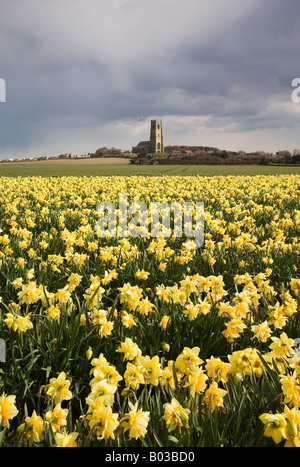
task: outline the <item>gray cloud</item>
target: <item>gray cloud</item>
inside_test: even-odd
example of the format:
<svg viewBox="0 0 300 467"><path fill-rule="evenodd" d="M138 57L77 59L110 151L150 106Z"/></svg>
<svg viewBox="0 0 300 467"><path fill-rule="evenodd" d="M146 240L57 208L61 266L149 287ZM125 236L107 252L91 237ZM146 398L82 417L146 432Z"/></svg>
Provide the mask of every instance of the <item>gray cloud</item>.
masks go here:
<svg viewBox="0 0 300 467"><path fill-rule="evenodd" d="M70 0L46 2L35 0L1 0L0 37L0 77L5 79L7 87L7 103L0 103L0 156L58 152L87 152L103 145L112 145L129 149L141 139L148 137L141 122L156 116L164 119L168 134L165 138L169 144L214 144L211 138L216 137L216 145L228 146L233 135L232 144L249 145L251 132L261 132L264 147L274 151L273 143L290 149L297 141L297 127L299 123L299 109L291 100L291 80L300 75L298 42L300 26L300 6L298 0L251 0L213 0L209 3L198 0L111 0Z"/></svg>

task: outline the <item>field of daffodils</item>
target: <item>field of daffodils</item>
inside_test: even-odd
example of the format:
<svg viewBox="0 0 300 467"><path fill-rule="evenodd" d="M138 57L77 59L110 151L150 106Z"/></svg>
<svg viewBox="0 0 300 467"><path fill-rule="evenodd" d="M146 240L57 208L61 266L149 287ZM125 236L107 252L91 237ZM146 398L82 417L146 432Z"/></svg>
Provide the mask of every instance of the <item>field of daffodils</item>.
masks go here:
<svg viewBox="0 0 300 467"><path fill-rule="evenodd" d="M83 447L227 447L300 446L300 275L300 175L279 176L230 176L200 177L196 176L126 177L1 177L0 185L0 446ZM197 247L192 239L171 229L170 235L152 235L122 236L98 236L97 231L100 215L97 206L103 202L115 203L118 212L119 193L126 194L128 202L204 203L204 242Z"/></svg>

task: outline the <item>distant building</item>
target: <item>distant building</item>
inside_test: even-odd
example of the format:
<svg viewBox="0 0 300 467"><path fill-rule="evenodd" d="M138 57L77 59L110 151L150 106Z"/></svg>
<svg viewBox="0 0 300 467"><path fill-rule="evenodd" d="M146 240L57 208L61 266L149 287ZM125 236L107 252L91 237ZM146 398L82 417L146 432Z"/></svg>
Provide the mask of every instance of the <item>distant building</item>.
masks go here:
<svg viewBox="0 0 300 467"><path fill-rule="evenodd" d="M146 154L151 152L150 149L150 141L140 141L137 146L133 147L132 149L132 153L137 154L142 154L142 153Z"/></svg>
<svg viewBox="0 0 300 467"><path fill-rule="evenodd" d="M194 156L193 152L190 150L183 149L179 148L180 149L175 149L169 154L168 159L188 159Z"/></svg>
<svg viewBox="0 0 300 467"><path fill-rule="evenodd" d="M139 145L132 147L132 153L137 154L145 154L149 153L156 154L161 154L164 152L163 141L162 120L151 120L150 133L150 141L142 141L137 144Z"/></svg>

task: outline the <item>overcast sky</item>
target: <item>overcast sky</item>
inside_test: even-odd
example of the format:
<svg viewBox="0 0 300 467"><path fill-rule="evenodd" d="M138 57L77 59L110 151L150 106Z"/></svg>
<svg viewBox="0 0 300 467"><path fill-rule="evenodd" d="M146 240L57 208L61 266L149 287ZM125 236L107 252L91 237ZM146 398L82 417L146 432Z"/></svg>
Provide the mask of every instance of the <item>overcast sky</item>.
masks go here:
<svg viewBox="0 0 300 467"><path fill-rule="evenodd" d="M229 150L262 150L274 152L278 150L300 148L300 103L292 100L292 80L300 76L300 0L24 0L23 0L0 0L0 77L6 82L6 102L0 102L0 158L44 155L48 156L68 152L79 154L91 152L102 146L113 147L129 150L141 140L149 140L151 118L163 119L164 143L213 146Z"/></svg>

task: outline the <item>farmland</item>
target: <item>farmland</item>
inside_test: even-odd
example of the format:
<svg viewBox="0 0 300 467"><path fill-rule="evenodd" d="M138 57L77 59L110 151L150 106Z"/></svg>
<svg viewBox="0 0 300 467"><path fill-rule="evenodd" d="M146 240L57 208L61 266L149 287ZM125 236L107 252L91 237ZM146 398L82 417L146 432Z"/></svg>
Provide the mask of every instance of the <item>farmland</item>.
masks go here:
<svg viewBox="0 0 300 467"><path fill-rule="evenodd" d="M6 352L0 363L0 444L4 446L214 447L300 446L300 354L297 344L299 338L300 244L299 168L264 166L167 166L132 166L128 164L109 164L51 163L43 162L1 164L0 242L1 246L0 291L0 338ZM198 248L187 235L177 235L174 228L168 236L154 236L141 230L141 236L98 236L97 230L100 214L97 209L99 203L108 201L117 206L120 193L127 194L128 202L142 201L147 205L153 202L204 202L204 243Z"/></svg>
<svg viewBox="0 0 300 467"><path fill-rule="evenodd" d="M0 163L0 176L8 177L27 176L115 176L147 176L176 175L190 176L197 175L203 176L228 175L257 175L300 174L300 167L263 165L193 165L170 165L166 166L156 165L133 165L129 163L128 159L123 158L101 158L97 159L51 160L44 161L18 162Z"/></svg>

